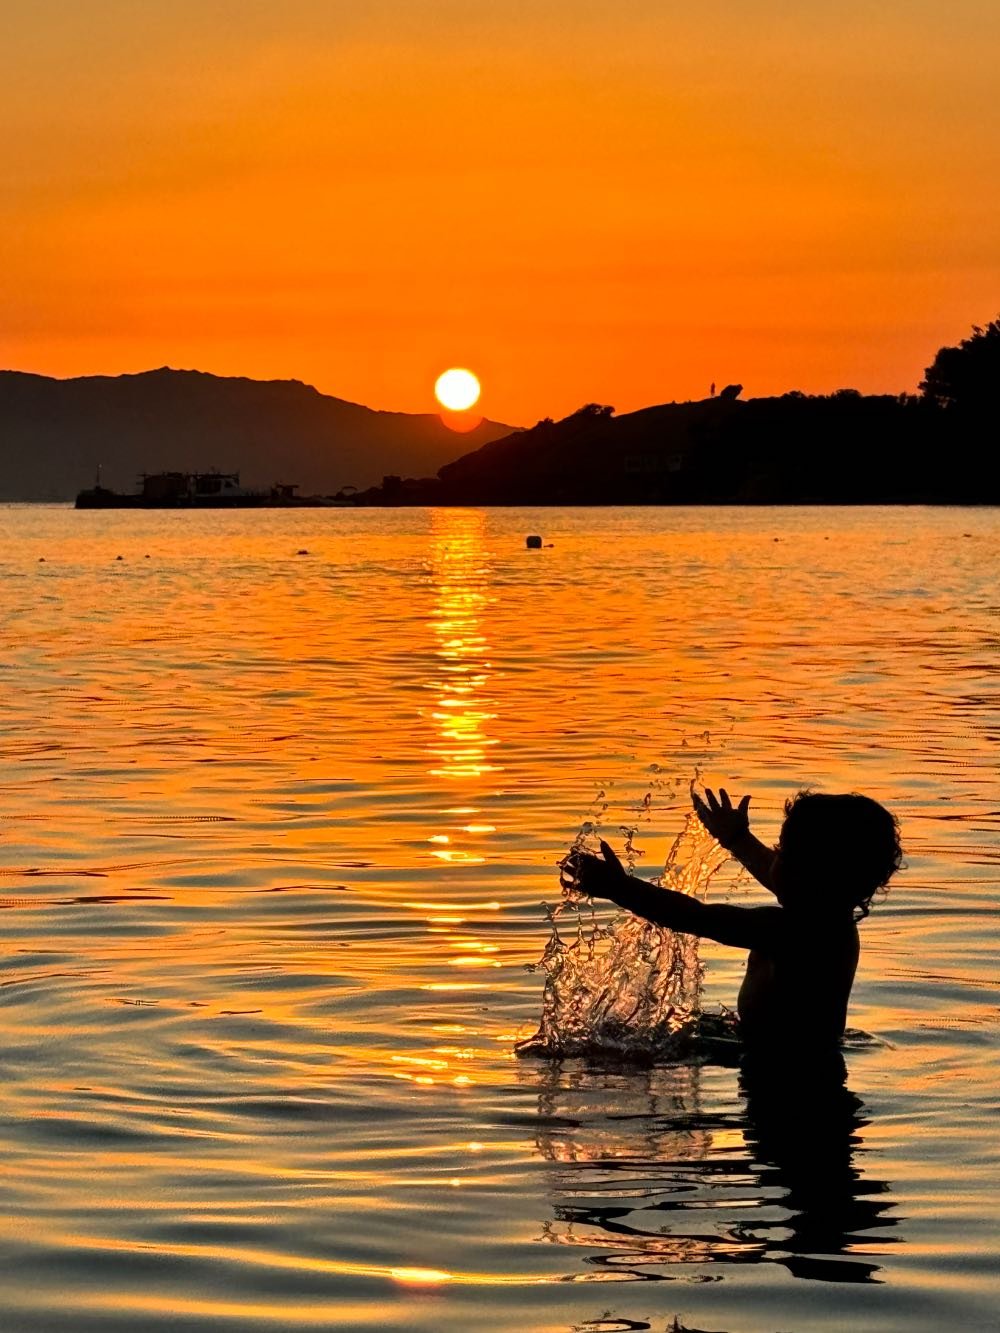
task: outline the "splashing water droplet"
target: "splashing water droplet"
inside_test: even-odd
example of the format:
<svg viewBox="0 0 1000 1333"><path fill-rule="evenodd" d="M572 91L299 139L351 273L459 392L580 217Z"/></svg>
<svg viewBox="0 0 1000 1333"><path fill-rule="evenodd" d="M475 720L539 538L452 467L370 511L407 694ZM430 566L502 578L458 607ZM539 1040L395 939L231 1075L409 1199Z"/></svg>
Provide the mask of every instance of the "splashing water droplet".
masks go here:
<svg viewBox="0 0 1000 1333"><path fill-rule="evenodd" d="M690 1048L698 1030L702 974L697 937L678 934L623 911L606 924L599 922L590 899L564 877L562 900L549 911L552 933L537 967L546 973L539 1032L516 1046L517 1055L550 1058L601 1056L642 1060L677 1058ZM701 898L728 857L691 812L668 854L664 870L652 883ZM632 840L636 830L625 828L624 861L631 871L638 853ZM575 851L588 850L587 840L594 833L592 822L581 828L563 867ZM648 812L648 800L640 808Z"/></svg>

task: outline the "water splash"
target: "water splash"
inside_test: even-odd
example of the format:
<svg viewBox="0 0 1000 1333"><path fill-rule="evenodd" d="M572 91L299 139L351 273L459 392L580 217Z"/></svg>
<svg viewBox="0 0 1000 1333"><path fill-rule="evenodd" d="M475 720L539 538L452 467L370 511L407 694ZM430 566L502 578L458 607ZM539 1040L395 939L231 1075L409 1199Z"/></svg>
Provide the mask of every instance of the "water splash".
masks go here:
<svg viewBox="0 0 1000 1333"><path fill-rule="evenodd" d="M550 1058L598 1056L645 1060L681 1057L702 1034L732 1043L733 1027L725 1016L703 1016L699 1005L703 972L698 953L698 939L646 922L629 912L621 912L602 925L590 900L571 882L564 885L561 901L548 910L552 933L537 967L546 973L539 1032L516 1046L517 1055ZM690 812L669 851L663 871L652 883L702 899L728 856ZM590 850L596 825L590 820L583 825L563 865L573 852ZM632 842L637 829L625 829L624 861L631 872L639 853ZM640 808L649 811L651 798L648 794Z"/></svg>

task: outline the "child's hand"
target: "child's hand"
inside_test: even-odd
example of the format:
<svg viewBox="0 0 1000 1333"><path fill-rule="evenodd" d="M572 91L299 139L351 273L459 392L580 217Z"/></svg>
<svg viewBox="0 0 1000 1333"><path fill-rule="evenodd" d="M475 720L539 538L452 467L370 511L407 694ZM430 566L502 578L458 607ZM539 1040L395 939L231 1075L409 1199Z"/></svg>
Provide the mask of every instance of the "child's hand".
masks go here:
<svg viewBox="0 0 1000 1333"><path fill-rule="evenodd" d="M591 897L606 898L618 903L620 891L628 886L629 876L612 848L606 842L600 841L602 857L582 852L571 853L561 864L561 881L565 884L576 888Z"/></svg>
<svg viewBox="0 0 1000 1333"><path fill-rule="evenodd" d="M735 809L726 790L720 788L719 795L721 800L717 799L711 789L706 788L707 804L692 790L692 799L695 811L706 830L727 850L731 850L734 844L749 831L748 809L751 797L746 794Z"/></svg>

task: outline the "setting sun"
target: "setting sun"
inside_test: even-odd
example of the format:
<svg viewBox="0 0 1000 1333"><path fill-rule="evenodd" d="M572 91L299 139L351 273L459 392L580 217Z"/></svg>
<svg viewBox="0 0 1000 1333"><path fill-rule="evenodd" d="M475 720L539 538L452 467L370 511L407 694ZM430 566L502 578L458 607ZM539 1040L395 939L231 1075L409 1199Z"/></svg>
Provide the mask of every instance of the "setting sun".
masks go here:
<svg viewBox="0 0 1000 1333"><path fill-rule="evenodd" d="M447 410L453 412L463 412L473 407L480 397L480 384L478 379L470 370L459 368L452 368L440 374L435 385L435 395L439 403Z"/></svg>

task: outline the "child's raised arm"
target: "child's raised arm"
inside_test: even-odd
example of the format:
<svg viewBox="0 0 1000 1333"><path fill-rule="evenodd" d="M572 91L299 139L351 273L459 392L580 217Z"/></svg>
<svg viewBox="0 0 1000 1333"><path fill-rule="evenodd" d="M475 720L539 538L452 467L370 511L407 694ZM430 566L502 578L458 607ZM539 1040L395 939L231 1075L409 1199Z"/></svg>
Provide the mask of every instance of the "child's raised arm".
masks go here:
<svg viewBox="0 0 1000 1333"><path fill-rule="evenodd" d="M648 921L677 931L711 939L728 946L770 952L779 942L783 913L779 907L744 908L718 904L706 904L686 894L654 886L639 878L628 874L609 844L601 841L602 857L578 852L563 863L563 875L590 896L608 899Z"/></svg>
<svg viewBox="0 0 1000 1333"><path fill-rule="evenodd" d="M718 800L711 789L706 788L707 803L692 789L692 802L699 819L708 832L747 869L762 886L774 892L773 873L776 851L767 847L750 832L748 810L751 797L746 794L735 809L726 790L720 788Z"/></svg>

